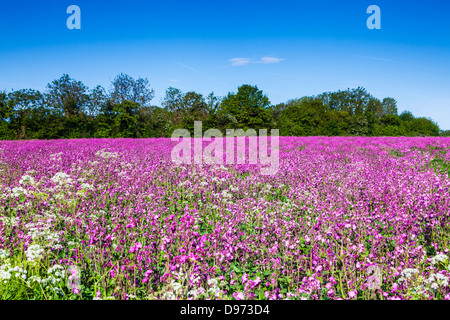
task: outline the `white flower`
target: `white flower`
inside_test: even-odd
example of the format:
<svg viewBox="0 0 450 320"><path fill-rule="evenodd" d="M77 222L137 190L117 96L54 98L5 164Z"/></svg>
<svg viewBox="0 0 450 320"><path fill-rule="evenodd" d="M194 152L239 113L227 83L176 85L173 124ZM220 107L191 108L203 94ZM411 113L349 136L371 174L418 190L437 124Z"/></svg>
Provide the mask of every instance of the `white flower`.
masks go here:
<svg viewBox="0 0 450 320"><path fill-rule="evenodd" d="M116 158L118 157L118 153L104 151L103 149L96 152L96 155L101 157L105 159Z"/></svg>
<svg viewBox="0 0 450 320"><path fill-rule="evenodd" d="M447 255L441 254L439 254L437 255L431 259L431 261L432 265L436 265L437 264L440 262L446 263L449 259Z"/></svg>
<svg viewBox="0 0 450 320"><path fill-rule="evenodd" d="M42 279L40 277L36 276L30 276L32 277L28 278L27 284L29 285L34 282L41 283Z"/></svg>
<svg viewBox="0 0 450 320"><path fill-rule="evenodd" d="M172 288L175 292L176 293L178 294L181 290L182 289L182 285L178 283L173 280L172 280L171 284Z"/></svg>
<svg viewBox="0 0 450 320"><path fill-rule="evenodd" d="M227 199L232 198L232 194L230 194L227 190L223 190L221 193L221 195L222 197Z"/></svg>
<svg viewBox="0 0 450 320"><path fill-rule="evenodd" d="M52 267L48 269L47 273L50 274L51 274L58 278L63 278L65 275L65 271L64 267L61 266L57 264Z"/></svg>
<svg viewBox="0 0 450 320"><path fill-rule="evenodd" d="M50 155L50 159L52 160L56 160L56 159L60 160L61 158L61 154L62 156L63 152L58 152L60 153L52 154Z"/></svg>
<svg viewBox="0 0 450 320"><path fill-rule="evenodd" d="M0 280L1 280L5 282L11 278L11 273L9 272L10 268L10 264L8 263L4 264L6 265L1 265L0 268Z"/></svg>
<svg viewBox="0 0 450 320"><path fill-rule="evenodd" d="M4 249L0 249L0 259L2 259L2 260L7 258L7 256L8 258L10 254L9 251L8 251Z"/></svg>
<svg viewBox="0 0 450 320"><path fill-rule="evenodd" d="M404 269L401 273L401 276L399 280L399 282L401 282L406 281L406 280L411 278L413 274L418 274L419 272L419 270L410 268L406 268L408 269Z"/></svg>
<svg viewBox="0 0 450 320"><path fill-rule="evenodd" d="M71 183L72 181L72 180L69 175L63 172L59 172L55 174L51 179L54 183L63 184Z"/></svg>
<svg viewBox="0 0 450 320"><path fill-rule="evenodd" d="M35 183L35 182L34 178L29 175L23 175L20 180L19 183L25 185L34 185Z"/></svg>
<svg viewBox="0 0 450 320"><path fill-rule="evenodd" d="M443 275L439 273L437 274L431 274L427 280L425 280L425 282L430 284L431 282L431 286L433 289L437 289L439 286L443 286L447 287L448 285L448 278Z"/></svg>
<svg viewBox="0 0 450 320"><path fill-rule="evenodd" d="M16 187L11 190L11 196L14 197L18 197L23 194L23 195L27 195L28 194L28 190L27 190L20 186Z"/></svg>
<svg viewBox="0 0 450 320"><path fill-rule="evenodd" d="M27 271L22 268L23 267L16 266L13 268L9 268L8 273L14 273L10 275L14 275L17 278L19 278L23 280L25 280L27 276Z"/></svg>
<svg viewBox="0 0 450 320"><path fill-rule="evenodd" d="M50 276L48 277L44 279L43 279L41 283L45 286L48 285L54 286L61 280L57 278L54 277L54 276Z"/></svg>
<svg viewBox="0 0 450 320"><path fill-rule="evenodd" d="M44 249L40 247L42 246L36 245L30 245L26 250L25 255L26 253L27 260L32 262L38 260L40 260L42 257L43 252L44 254Z"/></svg>
<svg viewBox="0 0 450 320"><path fill-rule="evenodd" d="M16 217L0 217L0 220L4 222L3 223L9 226L15 226L19 221L20 220Z"/></svg>
<svg viewBox="0 0 450 320"><path fill-rule="evenodd" d="M90 190L94 189L93 185L86 183L82 183L80 187L84 190Z"/></svg>

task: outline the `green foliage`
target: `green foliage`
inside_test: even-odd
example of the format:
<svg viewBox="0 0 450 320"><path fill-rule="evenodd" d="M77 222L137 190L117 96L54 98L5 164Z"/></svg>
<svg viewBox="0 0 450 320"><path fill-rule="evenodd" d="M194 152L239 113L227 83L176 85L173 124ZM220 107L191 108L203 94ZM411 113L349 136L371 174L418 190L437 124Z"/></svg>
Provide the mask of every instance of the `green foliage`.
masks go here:
<svg viewBox="0 0 450 320"><path fill-rule="evenodd" d="M230 93L222 100L222 112L235 118L237 121L233 128L240 128L246 130L250 128L257 130L267 128L270 126L270 114L269 110L270 102L267 96L255 86L247 85L243 85L238 88L238 93Z"/></svg>
<svg viewBox="0 0 450 320"><path fill-rule="evenodd" d="M447 131L441 131L440 135L444 137L450 137L450 130L445 130Z"/></svg>
<svg viewBox="0 0 450 320"><path fill-rule="evenodd" d="M224 97L218 97L211 93L205 97L199 93L191 91L185 93L173 87L168 88L161 107L151 106L150 102L154 95L147 79L140 78L136 80L125 74L119 74L112 82L109 93L99 85L90 91L84 84L65 75L47 85L47 91L43 93L28 88L7 93L0 91L0 139L46 139L69 138L129 138L170 137L175 129L182 128L189 130L193 134L195 121L202 121L203 134L208 129L219 129L224 135L227 129L268 129L277 128L281 136L450 136L449 131L440 131L438 125L429 118L415 118L410 111L405 111L398 115L396 99L386 97L381 101L371 95L363 88L349 89L345 91L329 92L314 96L307 96L276 105L271 105L269 98L256 86L246 84L239 87L237 93L229 93Z"/></svg>
<svg viewBox="0 0 450 320"><path fill-rule="evenodd" d="M436 172L447 176L450 177L450 162L446 161L445 160L440 158L436 158L431 161L430 165L435 171Z"/></svg>

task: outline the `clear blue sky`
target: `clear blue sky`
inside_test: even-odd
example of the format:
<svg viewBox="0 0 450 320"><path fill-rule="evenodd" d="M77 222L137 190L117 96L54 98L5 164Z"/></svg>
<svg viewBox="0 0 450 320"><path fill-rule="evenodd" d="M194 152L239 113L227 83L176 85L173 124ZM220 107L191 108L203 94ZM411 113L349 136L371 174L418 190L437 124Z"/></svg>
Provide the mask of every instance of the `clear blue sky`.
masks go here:
<svg viewBox="0 0 450 320"><path fill-rule="evenodd" d="M187 91L192 90L205 94L214 91L218 96L235 91L242 84L256 85L266 93L273 104L304 96L362 86L377 98L392 97L398 100L399 111L410 110L417 116L428 116L437 121L442 129L450 129L450 1L400 1L396 0L296 1L277 0L183 1L80 1L17 1L2 1L0 6L0 90L28 88L44 90L47 83L66 73L92 88L98 84L108 87L112 79L121 72L137 77L147 77L156 93L153 103L159 106L166 89L171 86ZM66 26L67 15L66 10L69 5L78 5L81 10L81 30L69 30ZM371 4L381 7L381 30L370 30L366 27L367 9Z"/></svg>

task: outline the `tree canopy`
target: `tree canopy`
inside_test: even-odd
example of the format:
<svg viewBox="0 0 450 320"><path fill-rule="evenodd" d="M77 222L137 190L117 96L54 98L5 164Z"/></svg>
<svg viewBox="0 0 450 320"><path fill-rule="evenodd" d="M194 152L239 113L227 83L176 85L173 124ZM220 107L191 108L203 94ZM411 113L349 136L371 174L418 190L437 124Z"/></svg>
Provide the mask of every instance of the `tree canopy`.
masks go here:
<svg viewBox="0 0 450 320"><path fill-rule="evenodd" d="M223 97L216 96L213 92L206 96L194 91L183 92L179 89L171 87L167 89L160 108L151 104L154 94L148 79L144 78L135 79L128 75L121 73L114 78L108 91L100 86L90 89L80 81L73 79L67 74L47 85L45 92L29 89L24 89L8 92L0 92L0 140L25 139L90 138L121 138L170 137L175 129L184 128L193 133L194 121L203 121L203 131L214 127L225 133L225 129L279 129L280 135L293 136L321 135L328 136L450 136L448 131L441 132L437 124L429 118L416 117L409 111L403 111L399 116L397 102L393 97L377 99L361 87L292 99L284 103L272 105L266 94L256 86L245 84Z"/></svg>

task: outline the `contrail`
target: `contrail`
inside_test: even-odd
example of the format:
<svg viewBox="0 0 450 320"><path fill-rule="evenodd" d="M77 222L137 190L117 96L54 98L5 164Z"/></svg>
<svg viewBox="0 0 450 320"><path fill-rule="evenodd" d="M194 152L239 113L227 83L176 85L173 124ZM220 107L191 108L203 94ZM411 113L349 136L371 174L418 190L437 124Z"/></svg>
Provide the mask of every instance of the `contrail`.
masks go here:
<svg viewBox="0 0 450 320"><path fill-rule="evenodd" d="M192 71L202 75L212 80L214 80L216 79L200 71L189 66L179 62L175 62L178 64Z"/></svg>

